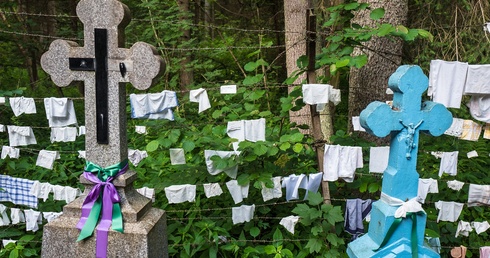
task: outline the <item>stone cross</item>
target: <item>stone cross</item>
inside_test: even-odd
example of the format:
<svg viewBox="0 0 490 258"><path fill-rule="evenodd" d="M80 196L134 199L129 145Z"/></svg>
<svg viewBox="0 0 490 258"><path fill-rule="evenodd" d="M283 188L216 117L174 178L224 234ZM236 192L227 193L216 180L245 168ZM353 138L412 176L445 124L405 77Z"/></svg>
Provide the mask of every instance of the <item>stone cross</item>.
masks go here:
<svg viewBox="0 0 490 258"><path fill-rule="evenodd" d="M399 206L388 203L383 196L393 197L403 202L414 199L417 195L419 176L416 170L419 133L425 132L433 136L438 136L444 133L450 126L452 122L452 115L443 105L429 101L422 102L421 96L428 86L428 78L423 73L420 67L416 66L405 65L398 68L396 72L389 78L389 88L394 92L393 107L378 101L369 104L360 114L361 125L370 133L379 137L384 137L391 133L391 140L388 166L383 174L382 189L382 198L373 204L368 233L348 244L347 254L351 257L439 257L440 256L423 245L426 217L425 212L420 212L412 217L401 220L393 234L387 232L395 221L395 213Z"/></svg>
<svg viewBox="0 0 490 258"><path fill-rule="evenodd" d="M115 0L81 0L77 6L77 14L84 25L84 46L80 47L74 42L62 40L56 40L51 43L49 49L41 58L42 68L50 75L53 82L60 87L68 86L72 81L85 81L85 108L86 142L87 159L103 167L118 163L127 158L126 117L126 105L125 82L130 82L136 89L143 90L151 86L155 79L163 69L163 60L151 45L141 42L136 43L129 49L123 48L124 42L124 29L130 21L129 9L123 4Z"/></svg>
<svg viewBox="0 0 490 258"><path fill-rule="evenodd" d="M84 46L80 47L74 42L62 40L53 41L48 50L41 58L42 68L48 73L55 84L61 87L67 86L73 81L84 81L85 90L86 160L105 168L120 163L128 158L126 118L126 100L125 83L130 82L136 89L143 90L151 86L164 69L163 60L151 45L139 41L129 49L124 48L124 29L130 21L129 7L116 0L81 0L76 7L77 14L84 25ZM152 208L151 200L137 193L133 188L133 183L137 177L136 172L128 171L112 180L120 199L120 204L124 225L124 233L108 230L108 238L107 257L168 257L166 229L166 215L163 210ZM86 186L85 191L80 197L63 207L63 215L44 226L42 256L46 258L71 257L95 257L97 234L78 242L77 238L80 232L76 227L82 212L82 206L89 192L94 188L94 184L82 176L80 182Z"/></svg>
<svg viewBox="0 0 490 258"><path fill-rule="evenodd" d="M452 123L452 115L443 105L428 101L423 103L421 99L422 93L428 88L428 80L419 66L402 66L389 78L389 88L394 91L393 108L382 102L372 102L360 113L360 123L368 132L379 137L384 137L391 133L390 152L388 166L383 176L382 191L390 196L406 201L416 196L418 187L418 174L416 170L419 133L420 131L428 133L433 136L441 136Z"/></svg>

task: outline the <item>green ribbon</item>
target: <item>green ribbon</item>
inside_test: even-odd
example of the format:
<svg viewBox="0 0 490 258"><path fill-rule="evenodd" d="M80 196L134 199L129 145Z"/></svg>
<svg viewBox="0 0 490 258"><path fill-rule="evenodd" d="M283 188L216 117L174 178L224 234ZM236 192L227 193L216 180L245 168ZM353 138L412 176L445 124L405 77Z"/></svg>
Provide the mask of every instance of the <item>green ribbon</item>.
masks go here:
<svg viewBox="0 0 490 258"><path fill-rule="evenodd" d="M98 165L88 161L86 163L84 177L95 184L91 191L87 196L82 206L82 215L80 220L77 225L77 228L81 230L77 242L91 236L99 222L99 218L102 211L102 219L100 223L99 229L106 230L112 225L113 230L123 233L123 219L120 204L120 198L115 187L111 182L113 178L125 172L128 167L128 161L126 158L123 162L103 168ZM112 222L106 220L112 218ZM112 205L112 207L106 207Z"/></svg>
<svg viewBox="0 0 490 258"><path fill-rule="evenodd" d="M417 225L417 215L422 212L419 212L415 213L411 212L407 212L405 217L412 219L413 223L412 222L411 237L411 242L412 256L413 258L417 258L418 256L418 248L417 231L416 233ZM401 218L396 218L390 227L381 244L377 249L373 250L374 251L378 251L387 244L388 240L389 241L396 230L401 223L403 219L403 217L399 217Z"/></svg>

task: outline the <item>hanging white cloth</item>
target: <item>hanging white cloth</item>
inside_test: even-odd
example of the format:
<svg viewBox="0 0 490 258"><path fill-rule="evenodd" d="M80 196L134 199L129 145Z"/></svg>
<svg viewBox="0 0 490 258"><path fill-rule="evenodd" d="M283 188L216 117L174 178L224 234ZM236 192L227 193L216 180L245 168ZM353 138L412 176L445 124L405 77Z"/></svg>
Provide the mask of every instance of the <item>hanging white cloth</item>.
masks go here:
<svg viewBox="0 0 490 258"><path fill-rule="evenodd" d="M12 225L13 224L18 224L22 222L25 222L25 217L23 211L18 208L10 208L11 214Z"/></svg>
<svg viewBox="0 0 490 258"><path fill-rule="evenodd" d="M189 98L190 102L198 102L199 104L199 109L198 113L200 113L210 108L211 106L206 89L202 88L194 90L192 90L190 92L190 96Z"/></svg>
<svg viewBox="0 0 490 258"><path fill-rule="evenodd" d="M469 103L469 107L471 116L476 120L483 122L488 123L490 122L490 95L485 95L481 96L472 96ZM490 88L490 84L489 82L489 86Z"/></svg>
<svg viewBox="0 0 490 258"><path fill-rule="evenodd" d="M26 223L26 231L31 231L35 232L39 229L38 225L40 219L42 224L42 219L41 212L32 210L33 209L28 209L30 210L24 210L24 212Z"/></svg>
<svg viewBox="0 0 490 258"><path fill-rule="evenodd" d="M252 205L242 205L239 207L232 207L232 220L234 225L237 224L251 221L252 220L254 215L255 206L254 204Z"/></svg>
<svg viewBox="0 0 490 258"><path fill-rule="evenodd" d="M53 165L55 160L60 159L60 155L58 151L52 151L44 150L40 150L36 162L36 166L38 166L46 168L51 170L53 169Z"/></svg>
<svg viewBox="0 0 490 258"><path fill-rule="evenodd" d="M34 114L36 113L36 109L35 102L33 98L15 97L11 97L13 98L9 98L10 105L15 116L17 117L21 115L22 114Z"/></svg>
<svg viewBox="0 0 490 258"><path fill-rule="evenodd" d="M208 198L219 196L223 193L221 186L220 187L219 183L205 183L204 185L203 183L205 195Z"/></svg>
<svg viewBox="0 0 490 258"><path fill-rule="evenodd" d="M51 130L51 134L50 139L52 143L55 142L73 142L77 139L76 138L78 132L76 127L52 127Z"/></svg>
<svg viewBox="0 0 490 258"><path fill-rule="evenodd" d="M20 150L17 148L12 147L8 146L2 146L2 148L1 159L5 159L8 155L11 159L18 159L20 155Z"/></svg>
<svg viewBox="0 0 490 258"><path fill-rule="evenodd" d="M186 164L185 153L183 148L170 148L169 151L170 151L170 155L171 165L177 165Z"/></svg>
<svg viewBox="0 0 490 258"><path fill-rule="evenodd" d="M290 216L282 218L279 224L285 227L290 233L294 235L294 228L298 221L299 221L300 217L298 216L290 215Z"/></svg>
<svg viewBox="0 0 490 258"><path fill-rule="evenodd" d="M154 188L149 188L145 186L145 187L140 188L136 189L135 190L142 195L152 200L152 202L155 202L155 192Z"/></svg>
<svg viewBox="0 0 490 258"><path fill-rule="evenodd" d="M136 125L135 128L135 132L139 134L145 134L147 133L146 126L140 126Z"/></svg>
<svg viewBox="0 0 490 258"><path fill-rule="evenodd" d="M465 236L469 236L469 234L473 229L470 224L469 222L464 221L460 220L458 223L457 229L455 235L456 239L459 235Z"/></svg>
<svg viewBox="0 0 490 258"><path fill-rule="evenodd" d="M220 94L236 94L237 92L237 85L224 85L220 86Z"/></svg>
<svg viewBox="0 0 490 258"><path fill-rule="evenodd" d="M48 223L52 221L57 218L63 214L63 212L43 212L43 216L48 222Z"/></svg>
<svg viewBox="0 0 490 258"><path fill-rule="evenodd" d="M71 125L76 125L77 121L74 107L73 100L65 98L57 98L52 97L52 98L44 98L44 104L49 125L49 127L65 127Z"/></svg>
<svg viewBox="0 0 490 258"><path fill-rule="evenodd" d="M134 166L138 166L138 165L144 158L148 157L147 151L142 150L144 151L138 150L128 149L128 158L130 161Z"/></svg>
<svg viewBox="0 0 490 258"><path fill-rule="evenodd" d="M53 188L54 186L47 182L42 183L38 181L34 181L30 189L30 194L37 197L37 198L42 199L45 201L48 199L49 195L53 190Z"/></svg>
<svg viewBox="0 0 490 258"><path fill-rule="evenodd" d="M468 67L468 63L459 62L457 61L451 62L440 60L432 60L430 64L428 96L431 96L433 101L440 103L447 107L456 108L460 108L461 101L464 89Z"/></svg>
<svg viewBox="0 0 490 258"><path fill-rule="evenodd" d="M490 65L486 64L484 65L468 65L467 76L464 91L464 95L486 94L490 94L490 84L488 80L490 77Z"/></svg>
<svg viewBox="0 0 490 258"><path fill-rule="evenodd" d="M205 150L204 152L206 164L208 172L212 175L216 175L222 172L225 172L228 176L232 178L236 178L238 169L238 165L235 165L227 168L221 169L216 168L213 161L210 157L217 156L218 156L223 159L226 158L231 158L231 157L239 155L239 152L233 151L223 151L209 150Z"/></svg>
<svg viewBox="0 0 490 258"><path fill-rule="evenodd" d="M453 222L457 221L460 215L463 208L464 203L453 202L439 201L435 203L435 207L439 210L437 221L437 222L442 221L446 221Z"/></svg>
<svg viewBox="0 0 490 258"><path fill-rule="evenodd" d="M27 126L18 126L8 125L7 128L8 128L9 140L9 145L14 147L17 146L24 146L32 144L37 144L37 142L35 136L31 127Z"/></svg>
<svg viewBox="0 0 490 258"><path fill-rule="evenodd" d="M457 174L457 170L458 156L459 152L457 151L453 151L455 152L443 152L443 153L440 164L439 173L439 177L441 177L443 173L445 173L452 176L456 176Z"/></svg>
<svg viewBox="0 0 490 258"><path fill-rule="evenodd" d="M424 203L428 193L439 193L438 188L438 181L434 179L430 178L425 179L423 178L419 178L418 187L417 201L421 203Z"/></svg>
<svg viewBox="0 0 490 258"><path fill-rule="evenodd" d="M474 228L476 233L479 234L483 233L484 232L490 228L490 225L488 221L484 221L482 222L471 222L471 226Z"/></svg>
<svg viewBox="0 0 490 258"><path fill-rule="evenodd" d="M233 199L235 204L237 204L243 201L243 199L248 197L249 188L249 184L248 184L244 186L239 185L237 180L231 180L225 183Z"/></svg>
<svg viewBox="0 0 490 258"><path fill-rule="evenodd" d="M281 181L281 177L279 176L272 178L273 186L272 188L267 188L265 184L262 181L262 188L261 192L263 199L264 202L268 201L275 198L279 198L282 197Z"/></svg>
<svg viewBox="0 0 490 258"><path fill-rule="evenodd" d="M169 202L169 204L174 203L191 202L195 202L196 192L196 185L185 184L183 185L174 185L167 187L164 188L165 194Z"/></svg>
<svg viewBox="0 0 490 258"><path fill-rule="evenodd" d="M484 205L489 207L490 203L490 185L486 185L470 184L469 187L468 196L468 200L467 207L480 206Z"/></svg>
<svg viewBox="0 0 490 258"><path fill-rule="evenodd" d="M375 173L383 173L386 169L388 165L389 156L390 148L389 146L384 146L380 147L371 147L370 149L369 170L370 172Z"/></svg>
<svg viewBox="0 0 490 258"><path fill-rule="evenodd" d="M293 174L283 178L282 187L287 189L286 190L286 199L287 201L299 199L299 195L298 191L300 188L303 189L307 189L308 187L308 177L307 177L303 174L297 176Z"/></svg>
<svg viewBox="0 0 490 258"><path fill-rule="evenodd" d="M10 225L10 220L8 216L6 210L7 212L7 207L5 205L1 204L0 205L0 213L1 217L0 222L0 226L6 226Z"/></svg>
<svg viewBox="0 0 490 258"><path fill-rule="evenodd" d="M464 184L464 182L462 182L455 180L451 180L453 181L447 181L447 185L450 189L458 191L461 190Z"/></svg>
<svg viewBox="0 0 490 258"><path fill-rule="evenodd" d="M453 121L451 125L444 133L444 134L457 137L461 137L463 130L464 119L457 118L453 118Z"/></svg>
<svg viewBox="0 0 490 258"><path fill-rule="evenodd" d="M131 116L133 118L163 119L174 120L174 115L172 109L173 108L178 106L178 101L176 93L172 91L165 90L160 93L140 94L130 94Z"/></svg>

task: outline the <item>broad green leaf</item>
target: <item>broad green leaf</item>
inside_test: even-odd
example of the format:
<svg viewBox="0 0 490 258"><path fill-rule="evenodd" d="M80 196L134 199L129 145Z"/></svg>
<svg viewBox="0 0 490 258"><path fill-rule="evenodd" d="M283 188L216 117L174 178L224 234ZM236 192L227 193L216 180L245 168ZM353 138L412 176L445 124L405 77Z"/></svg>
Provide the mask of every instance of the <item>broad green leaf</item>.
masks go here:
<svg viewBox="0 0 490 258"><path fill-rule="evenodd" d="M338 244L338 239L339 239L335 234L331 233L330 232L327 236L327 241L331 244L335 246L339 245Z"/></svg>
<svg viewBox="0 0 490 258"><path fill-rule="evenodd" d="M276 248L272 245L266 245L264 249L266 254L272 254L276 253Z"/></svg>
<svg viewBox="0 0 490 258"><path fill-rule="evenodd" d="M265 67L269 66L269 63L262 59L260 59L256 61L257 68L259 66L267 66Z"/></svg>
<svg viewBox="0 0 490 258"><path fill-rule="evenodd" d="M267 117L273 114L269 111L263 111L258 114L260 117Z"/></svg>
<svg viewBox="0 0 490 258"><path fill-rule="evenodd" d="M323 227L319 225L316 225L311 228L311 232L314 236L318 236L320 232L321 234L323 231Z"/></svg>
<svg viewBox="0 0 490 258"><path fill-rule="evenodd" d="M291 144L289 142L285 142L281 144L279 148L283 151L285 151L291 147Z"/></svg>
<svg viewBox="0 0 490 258"><path fill-rule="evenodd" d="M323 245L322 241L318 238L313 238L311 239L310 239L305 247L306 248L308 248L310 252L311 253L315 252L316 253L320 252Z"/></svg>
<svg viewBox="0 0 490 258"><path fill-rule="evenodd" d="M357 8L360 4L356 2L351 3L347 4L344 7L345 10L352 10Z"/></svg>
<svg viewBox="0 0 490 258"><path fill-rule="evenodd" d="M299 133L295 133L290 136L290 141L293 142L301 142L303 140L304 136L304 134L297 132Z"/></svg>
<svg viewBox="0 0 490 258"><path fill-rule="evenodd" d="M374 182L374 183L369 184L368 191L370 193L374 193L378 191L379 187L378 183Z"/></svg>
<svg viewBox="0 0 490 258"><path fill-rule="evenodd" d="M397 31L402 33L407 34L408 32L408 30L405 26L401 25L397 25L396 28Z"/></svg>
<svg viewBox="0 0 490 258"><path fill-rule="evenodd" d="M249 184L250 182L250 175L245 173L241 174L237 177L237 182L238 184L243 186Z"/></svg>
<svg viewBox="0 0 490 258"><path fill-rule="evenodd" d="M169 134L168 137L173 143L176 143L178 141L181 134L181 131L178 129L172 129Z"/></svg>
<svg viewBox="0 0 490 258"><path fill-rule="evenodd" d="M335 74L337 70L337 66L334 64L333 64L329 66L329 69L331 74Z"/></svg>
<svg viewBox="0 0 490 258"><path fill-rule="evenodd" d="M19 250L17 249L15 249L11 251L9 255L9 258L15 258L19 257Z"/></svg>
<svg viewBox="0 0 490 258"><path fill-rule="evenodd" d="M154 141L151 141L147 144L146 149L147 152L152 152L158 149L159 143L157 140L152 140Z"/></svg>
<svg viewBox="0 0 490 258"><path fill-rule="evenodd" d="M377 35L383 37L381 36L385 36L394 31L395 31L395 28L390 24L384 23L386 24L383 24L379 27Z"/></svg>
<svg viewBox="0 0 490 258"><path fill-rule="evenodd" d="M257 227L252 227L250 230L250 235L255 238L256 237L260 234L260 229Z"/></svg>
<svg viewBox="0 0 490 258"><path fill-rule="evenodd" d="M258 65L257 66L256 62L251 62L247 63L244 67L245 71L246 71L250 72L255 70L256 69Z"/></svg>
<svg viewBox="0 0 490 258"><path fill-rule="evenodd" d="M182 149L183 148L185 152L191 152L195 147L195 143L191 141L183 141L182 145Z"/></svg>
<svg viewBox="0 0 490 258"><path fill-rule="evenodd" d="M440 236L436 231L426 228L425 231L425 235L429 237L440 237Z"/></svg>
<svg viewBox="0 0 490 258"><path fill-rule="evenodd" d="M350 59L345 59L337 61L335 65L336 65L337 68L344 67L348 65L350 61L348 60Z"/></svg>
<svg viewBox="0 0 490 258"><path fill-rule="evenodd" d="M309 191L308 196L309 205L314 206L321 204L324 201L322 196L321 193L317 192L310 192Z"/></svg>
<svg viewBox="0 0 490 258"><path fill-rule="evenodd" d="M300 153L303 149L303 145L300 143L296 143L293 147L293 151L297 153Z"/></svg>
<svg viewBox="0 0 490 258"><path fill-rule="evenodd" d="M370 18L374 20L378 20L382 18L385 14L385 12L384 8L377 8L373 10L372 10L370 14Z"/></svg>
<svg viewBox="0 0 490 258"><path fill-rule="evenodd" d="M422 29L418 29L418 33L421 37L428 38L430 42L433 42L434 38L434 37L429 31Z"/></svg>
<svg viewBox="0 0 490 258"><path fill-rule="evenodd" d="M303 69L305 69L308 65L308 57L305 55L300 56L297 60L297 64L298 68Z"/></svg>
<svg viewBox="0 0 490 258"><path fill-rule="evenodd" d="M212 118L216 119L218 118L222 115L222 111L220 110L215 110L212 114Z"/></svg>
<svg viewBox="0 0 490 258"><path fill-rule="evenodd" d="M258 143L254 146L253 150L254 148L254 155L255 153L258 157L259 156L266 154L268 149L265 145Z"/></svg>
<svg viewBox="0 0 490 258"><path fill-rule="evenodd" d="M270 147L269 146L267 152L268 156L276 156L279 151L279 149L277 147L273 146Z"/></svg>
<svg viewBox="0 0 490 258"><path fill-rule="evenodd" d="M273 244L276 248L282 245L283 243L283 241L279 241L284 239L283 236L282 232L278 229L280 228L276 228L276 229L273 235L273 240L275 240L275 242Z"/></svg>

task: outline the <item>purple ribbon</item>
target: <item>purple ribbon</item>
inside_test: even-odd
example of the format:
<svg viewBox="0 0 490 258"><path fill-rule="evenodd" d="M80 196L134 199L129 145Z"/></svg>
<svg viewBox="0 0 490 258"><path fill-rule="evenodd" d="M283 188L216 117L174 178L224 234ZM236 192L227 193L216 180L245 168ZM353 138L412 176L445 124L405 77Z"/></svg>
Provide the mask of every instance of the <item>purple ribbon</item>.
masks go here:
<svg viewBox="0 0 490 258"><path fill-rule="evenodd" d="M90 171L85 170L83 174L84 177L95 184L83 203L82 208L81 217L76 227L81 231L77 241L82 240L91 236L95 228L97 225L96 250L96 257L107 257L108 235L108 231L112 224L113 229L122 233L123 232L122 221L122 215L119 203L120 203L120 197L111 181L116 177L126 172L128 168L127 163L122 169L118 170L117 174L113 176L108 176L105 182L99 179L98 175ZM101 219L97 227L100 211L101 213ZM104 169L100 169L104 172ZM101 171L99 171L99 176Z"/></svg>

